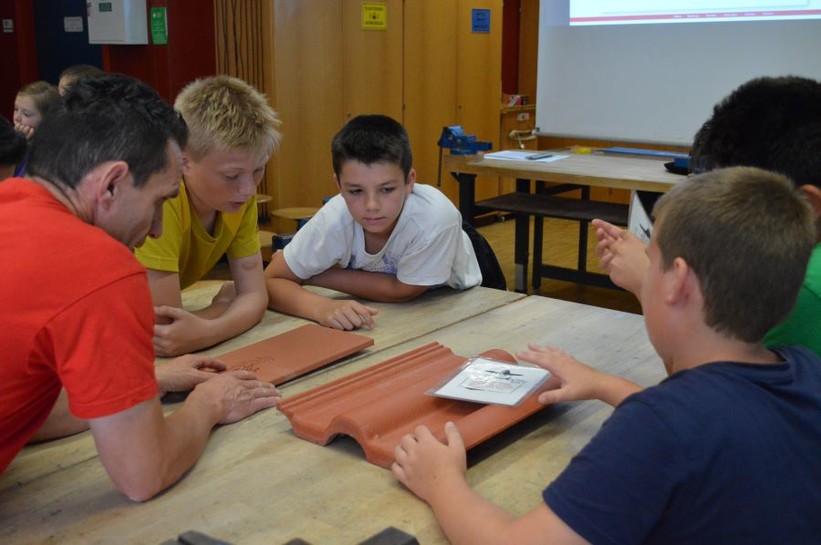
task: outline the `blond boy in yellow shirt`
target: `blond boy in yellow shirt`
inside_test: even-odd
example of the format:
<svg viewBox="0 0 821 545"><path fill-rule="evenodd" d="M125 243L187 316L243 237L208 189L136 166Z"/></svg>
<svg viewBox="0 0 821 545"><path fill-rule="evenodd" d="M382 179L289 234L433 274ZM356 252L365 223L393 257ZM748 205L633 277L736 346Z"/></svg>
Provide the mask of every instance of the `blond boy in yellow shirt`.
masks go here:
<svg viewBox="0 0 821 545"><path fill-rule="evenodd" d="M155 239L149 239L136 252L137 259L147 268L155 309L156 319L154 345L158 356L171 356L202 349L240 334L260 321L268 302L259 243L255 195L266 165L280 140L279 119L262 94L242 80L227 76L216 76L195 81L186 86L177 97L175 106L189 127L190 135L182 157L183 178L179 195L164 204L163 234ZM209 306L194 312L182 309L181 290L199 280L213 268L223 255L227 255L233 281L224 284Z"/></svg>

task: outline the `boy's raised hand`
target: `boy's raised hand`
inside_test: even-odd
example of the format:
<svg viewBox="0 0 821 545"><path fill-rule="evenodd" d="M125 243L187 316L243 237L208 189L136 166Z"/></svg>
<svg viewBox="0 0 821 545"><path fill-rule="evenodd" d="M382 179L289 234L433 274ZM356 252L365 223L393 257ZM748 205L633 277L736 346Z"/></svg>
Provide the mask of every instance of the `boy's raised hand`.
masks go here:
<svg viewBox="0 0 821 545"><path fill-rule="evenodd" d="M641 390L640 386L621 378L601 372L579 361L555 347L541 346L532 343L528 345L529 350L518 352L516 356L521 360L535 364L549 371L551 375L546 383L549 390L540 394L538 401L546 405L562 402L596 399L603 401L615 407L629 395Z"/></svg>
<svg viewBox="0 0 821 545"><path fill-rule="evenodd" d="M377 308L368 306L353 300L328 300L323 302L323 306L320 310L318 321L321 325L341 330L353 330L362 327L372 328L375 324L373 317L379 312Z"/></svg>
<svg viewBox="0 0 821 545"><path fill-rule="evenodd" d="M628 230L620 228L600 219L593 219L592 224L596 229L597 242L596 251L601 266L607 273L615 284L639 296L645 272L649 266L649 259L645 253L646 246L643 241Z"/></svg>

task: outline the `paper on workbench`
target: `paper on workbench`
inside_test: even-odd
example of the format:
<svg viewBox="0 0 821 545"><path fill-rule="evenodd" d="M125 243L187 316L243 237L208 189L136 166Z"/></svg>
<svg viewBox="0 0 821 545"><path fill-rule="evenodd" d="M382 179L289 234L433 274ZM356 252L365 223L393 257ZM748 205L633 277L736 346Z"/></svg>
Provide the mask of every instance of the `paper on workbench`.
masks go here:
<svg viewBox="0 0 821 545"><path fill-rule="evenodd" d="M485 159L518 161L527 160L527 157L536 154L540 154L545 152L529 150L505 150L502 151L483 154ZM567 155L554 154L549 157L531 160L532 162L539 163L552 162L560 160L567 157Z"/></svg>

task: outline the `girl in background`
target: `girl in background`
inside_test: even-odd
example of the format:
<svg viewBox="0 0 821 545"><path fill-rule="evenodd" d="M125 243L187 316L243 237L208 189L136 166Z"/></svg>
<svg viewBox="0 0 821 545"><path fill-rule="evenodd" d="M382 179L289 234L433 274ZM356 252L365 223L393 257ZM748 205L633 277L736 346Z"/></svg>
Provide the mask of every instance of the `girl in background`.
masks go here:
<svg viewBox="0 0 821 545"><path fill-rule="evenodd" d="M13 119L15 131L22 133L29 142L34 135L36 128L48 111L60 98L56 86L44 81L36 81L22 87L15 98ZM17 166L13 176L20 176L24 174L28 158L27 152L23 159Z"/></svg>

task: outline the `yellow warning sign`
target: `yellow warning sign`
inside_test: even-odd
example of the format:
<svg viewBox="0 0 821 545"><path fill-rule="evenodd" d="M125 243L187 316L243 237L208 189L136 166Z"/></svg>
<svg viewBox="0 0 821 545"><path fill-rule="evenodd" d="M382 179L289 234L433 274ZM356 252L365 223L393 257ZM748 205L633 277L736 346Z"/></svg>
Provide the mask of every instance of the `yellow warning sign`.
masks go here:
<svg viewBox="0 0 821 545"><path fill-rule="evenodd" d="M379 3L362 3L362 30L387 30L387 5Z"/></svg>

